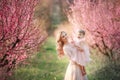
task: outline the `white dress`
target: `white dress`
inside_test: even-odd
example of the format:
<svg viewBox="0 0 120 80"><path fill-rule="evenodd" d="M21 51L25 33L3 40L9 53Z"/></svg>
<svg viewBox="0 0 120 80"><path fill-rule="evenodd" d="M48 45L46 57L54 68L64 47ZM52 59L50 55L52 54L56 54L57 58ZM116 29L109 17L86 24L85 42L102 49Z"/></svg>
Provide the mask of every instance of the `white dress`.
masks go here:
<svg viewBox="0 0 120 80"><path fill-rule="evenodd" d="M76 47L75 47L71 44L65 44L63 48L65 54L69 59L69 64L67 68L64 80L88 80L86 75L84 76L83 77L79 66L74 63L75 61L77 64L81 64L79 62L79 56L78 56Z"/></svg>
<svg viewBox="0 0 120 80"><path fill-rule="evenodd" d="M78 49L77 51L79 58L79 63L84 66L85 66L91 61L89 49L88 45L85 43L85 38L81 39L77 39L76 38L75 45L84 50L84 52L80 52Z"/></svg>

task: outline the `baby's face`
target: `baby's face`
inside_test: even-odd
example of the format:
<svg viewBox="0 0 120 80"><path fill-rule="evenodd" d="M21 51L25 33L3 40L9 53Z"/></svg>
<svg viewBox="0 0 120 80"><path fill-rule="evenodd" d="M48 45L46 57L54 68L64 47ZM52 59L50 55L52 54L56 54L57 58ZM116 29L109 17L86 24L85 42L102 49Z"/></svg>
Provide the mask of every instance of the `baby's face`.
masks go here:
<svg viewBox="0 0 120 80"><path fill-rule="evenodd" d="M78 33L78 37L77 35L78 38L83 38L84 37L83 33Z"/></svg>

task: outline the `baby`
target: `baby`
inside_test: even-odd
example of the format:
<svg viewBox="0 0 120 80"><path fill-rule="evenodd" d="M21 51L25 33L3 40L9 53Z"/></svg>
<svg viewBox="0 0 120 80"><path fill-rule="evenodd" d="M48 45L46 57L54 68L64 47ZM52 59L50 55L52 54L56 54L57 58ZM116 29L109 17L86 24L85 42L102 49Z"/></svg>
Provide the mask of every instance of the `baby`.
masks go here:
<svg viewBox="0 0 120 80"><path fill-rule="evenodd" d="M85 31L81 30L79 30L77 36L78 37L74 40L73 41L74 46L76 47L78 51L78 55L80 56L79 61L81 65L80 67L83 75L85 75L86 74L85 67L87 64L88 63L89 63L91 59L90 60L90 56L89 49L85 41Z"/></svg>

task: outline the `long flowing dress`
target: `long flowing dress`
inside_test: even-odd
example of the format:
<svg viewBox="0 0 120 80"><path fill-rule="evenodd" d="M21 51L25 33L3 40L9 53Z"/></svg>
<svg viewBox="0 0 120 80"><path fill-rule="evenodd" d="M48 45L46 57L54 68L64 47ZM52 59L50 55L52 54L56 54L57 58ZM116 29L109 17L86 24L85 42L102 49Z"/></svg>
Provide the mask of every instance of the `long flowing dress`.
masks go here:
<svg viewBox="0 0 120 80"><path fill-rule="evenodd" d="M64 45L63 50L65 54L69 59L69 64L67 68L64 80L88 80L86 75L84 76L82 76L82 73L79 66L74 63L75 61L77 64L81 64L79 62L79 55L77 54L77 50L74 46L74 45L67 43L69 44L66 44Z"/></svg>

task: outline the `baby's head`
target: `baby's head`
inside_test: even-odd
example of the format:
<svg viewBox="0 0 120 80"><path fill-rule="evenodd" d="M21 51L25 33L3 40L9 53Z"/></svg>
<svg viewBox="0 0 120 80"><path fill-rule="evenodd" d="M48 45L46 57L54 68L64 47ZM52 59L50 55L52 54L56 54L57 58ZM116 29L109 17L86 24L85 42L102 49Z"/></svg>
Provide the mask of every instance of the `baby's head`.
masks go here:
<svg viewBox="0 0 120 80"><path fill-rule="evenodd" d="M85 34L85 31L83 30L79 30L78 32L78 36L76 37L80 38L84 38Z"/></svg>

